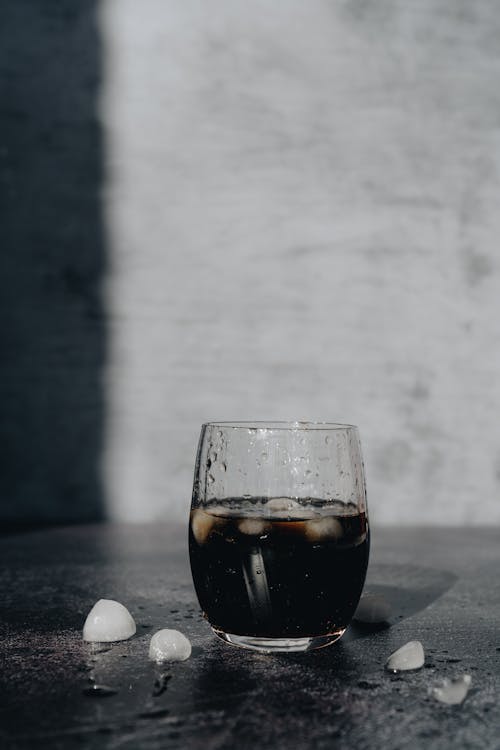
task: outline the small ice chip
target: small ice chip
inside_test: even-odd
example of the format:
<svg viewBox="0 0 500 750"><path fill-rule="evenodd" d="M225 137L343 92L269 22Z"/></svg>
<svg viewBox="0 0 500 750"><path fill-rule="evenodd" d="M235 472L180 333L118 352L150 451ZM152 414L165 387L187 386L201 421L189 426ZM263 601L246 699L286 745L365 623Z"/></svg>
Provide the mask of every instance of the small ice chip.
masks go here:
<svg viewBox="0 0 500 750"><path fill-rule="evenodd" d="M298 506L300 507L290 509L286 512L286 516L287 520L293 520L291 519L300 520L317 519L318 515L313 509L302 506Z"/></svg>
<svg viewBox="0 0 500 750"><path fill-rule="evenodd" d="M354 614L353 619L359 622L369 624L377 624L387 622L391 614L391 608L389 603L382 595L368 594L364 594L361 598L357 608Z"/></svg>
<svg viewBox="0 0 500 750"><path fill-rule="evenodd" d="M464 674L453 679L444 679L442 685L443 686L433 688L431 692L434 698L442 703L449 705L457 705L463 702L469 690L471 683L471 676L468 674Z"/></svg>
<svg viewBox="0 0 500 750"><path fill-rule="evenodd" d="M266 502L264 506L264 510L270 513L271 518L275 518L281 520L302 520L315 518L318 515L310 508L308 508L299 502L291 498L284 498L273 498Z"/></svg>
<svg viewBox="0 0 500 750"><path fill-rule="evenodd" d="M151 638L149 652L149 658L157 662L174 661L183 661L188 659L191 654L191 644L188 638L180 632L174 629L162 629L155 633Z"/></svg>
<svg viewBox="0 0 500 750"><path fill-rule="evenodd" d="M127 609L120 603L113 600L101 599L93 606L86 619L83 630L83 640L89 642L113 642L125 640L134 635L136 631L136 626L134 620Z"/></svg>
<svg viewBox="0 0 500 750"><path fill-rule="evenodd" d="M342 524L335 518L331 516L306 521L305 526L305 535L308 541L313 542L318 542L330 539L341 539L343 532Z"/></svg>
<svg viewBox="0 0 500 750"><path fill-rule="evenodd" d="M265 509L270 511L275 512L289 511L293 509L300 508L300 503L290 498L281 498L275 497L266 502Z"/></svg>
<svg viewBox="0 0 500 750"><path fill-rule="evenodd" d="M425 658L422 644L418 641L410 641L394 652L389 658L386 663L386 670L393 672L415 670L420 669L424 664Z"/></svg>
<svg viewBox="0 0 500 750"><path fill-rule="evenodd" d="M191 520L191 526L193 534L196 540L200 545L205 543L214 527L218 523L218 519L212 515L200 509L196 509L192 515Z"/></svg>
<svg viewBox="0 0 500 750"><path fill-rule="evenodd" d="M248 517L250 518L245 518L238 522L238 528L241 533L247 535L252 535L259 536L265 533L268 529L268 524L264 520L257 518L252 518Z"/></svg>
<svg viewBox="0 0 500 750"><path fill-rule="evenodd" d="M217 506L210 506L210 514L219 517L229 516L231 513L231 509L225 506L221 506L219 505Z"/></svg>

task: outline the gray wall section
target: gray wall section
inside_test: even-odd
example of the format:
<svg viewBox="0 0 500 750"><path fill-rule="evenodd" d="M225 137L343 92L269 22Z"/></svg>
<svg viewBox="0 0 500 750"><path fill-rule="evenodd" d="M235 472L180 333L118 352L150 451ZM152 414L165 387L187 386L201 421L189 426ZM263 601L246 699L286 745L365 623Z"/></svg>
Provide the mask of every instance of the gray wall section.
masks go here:
<svg viewBox="0 0 500 750"><path fill-rule="evenodd" d="M2 6L0 29L0 135L1 223L0 518L5 522L87 519L105 514L99 467L103 453L108 513L118 519L186 518L199 425L206 419L329 419L359 423L364 446L372 515L380 523L500 523L500 323L498 238L500 234L500 12L496 0L271 1L105 0L99 2L6 1ZM99 91L104 143L95 114ZM105 257L102 210L105 218L109 268Z"/></svg>
<svg viewBox="0 0 500 750"><path fill-rule="evenodd" d="M105 467L111 514L120 518L186 517L199 424L205 419L328 419L358 423L363 438L372 516L377 522L459 524L500 522L500 313L498 239L500 232L500 9L497 0L259 1L221 0L217 3L108 0L100 6L106 53L102 110L107 136L108 182L106 200L114 272L108 285L112 350L107 376L108 409Z"/></svg>
<svg viewBox="0 0 500 750"><path fill-rule="evenodd" d="M99 461L101 455L103 408L100 378L103 364L106 328L99 288L105 264L100 197L102 158L100 127L95 113L100 76L100 42L95 20L95 2L5 0L2 4L0 27L0 164L1 196L0 218L1 246L0 303L0 521L2 529L14 524L77 521L101 518L104 514Z"/></svg>

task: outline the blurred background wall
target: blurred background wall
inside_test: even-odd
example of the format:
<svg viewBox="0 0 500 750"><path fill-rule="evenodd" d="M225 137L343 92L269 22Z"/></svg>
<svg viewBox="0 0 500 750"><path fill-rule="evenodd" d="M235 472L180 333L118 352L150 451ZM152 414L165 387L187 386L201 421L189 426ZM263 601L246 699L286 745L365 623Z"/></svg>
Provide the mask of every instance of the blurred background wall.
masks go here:
<svg viewBox="0 0 500 750"><path fill-rule="evenodd" d="M8 210L16 218L7 266L24 279L55 276L59 291L40 299L27 282L21 300L7 276L6 314L11 318L28 309L21 339L13 330L15 354L9 378L2 374L2 398L23 406L7 412L8 465L2 500L15 516L34 512L27 499L37 496L48 515L70 501L76 517L97 502L92 512L127 521L186 516L200 423L213 419L300 419L346 421L360 425L373 520L388 524L500 524L500 256L500 9L496 0L340 0L282 1L106 0L89 4L8 2L23 9L18 28L32 27L36 55L23 64L14 37L1 65L10 75L12 97L21 97L34 135L25 163L13 163L9 185L22 178L26 192L34 191L33 164L50 164L37 175L37 201L59 209L35 215L36 237L30 235L31 213L21 220L17 199ZM62 186L41 133L44 126L58 144L67 144ZM58 360L40 347L74 319ZM87 269L56 305L65 266ZM58 401L64 420L50 421L44 388ZM59 96L64 102L65 119L44 120ZM67 18L53 28L46 14L67 6ZM54 44L65 46L66 65L54 65ZM53 252L42 256L33 248L48 235ZM61 472L81 487L75 496L61 482ZM26 377L34 350L38 385ZM44 80L43 95L35 95L33 71ZM89 309L91 341L79 330ZM102 140L97 137L91 107L98 111ZM36 36L50 24L49 41L41 45ZM68 462L67 452L73 443L82 449ZM85 164L92 171L90 181L80 177ZM58 232L69 222L70 240ZM58 467L45 482L45 466ZM77 206L65 203L76 190Z"/></svg>
<svg viewBox="0 0 500 750"><path fill-rule="evenodd" d="M96 108L102 69L100 35L96 24L96 0L79 3L68 0L3 0L0 9L0 529L27 525L100 519L105 515L100 465L103 443L104 413L102 375L106 346L106 321L101 289L106 260L101 190L103 175L102 136Z"/></svg>

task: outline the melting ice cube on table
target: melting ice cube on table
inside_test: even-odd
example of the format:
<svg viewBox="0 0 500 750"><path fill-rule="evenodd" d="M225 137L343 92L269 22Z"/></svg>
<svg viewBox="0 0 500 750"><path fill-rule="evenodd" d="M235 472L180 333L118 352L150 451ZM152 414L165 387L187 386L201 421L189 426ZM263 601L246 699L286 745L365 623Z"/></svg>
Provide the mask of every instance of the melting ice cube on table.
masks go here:
<svg viewBox="0 0 500 750"><path fill-rule="evenodd" d="M423 666L425 659L423 645L418 641L410 641L394 652L389 658L386 663L386 670L393 672L415 670L419 669Z"/></svg>
<svg viewBox="0 0 500 750"><path fill-rule="evenodd" d="M442 685L432 689L432 694L435 699L447 705L457 705L462 703L468 693L471 683L471 675L465 674L453 679L444 679Z"/></svg>
<svg viewBox="0 0 500 750"><path fill-rule="evenodd" d="M86 619L83 630L83 640L89 642L113 642L126 640L136 633L136 626L134 620L125 606L114 600L101 599L93 606Z"/></svg>
<svg viewBox="0 0 500 750"><path fill-rule="evenodd" d="M157 662L174 661L184 661L190 657L192 648L189 639L179 631L172 629L162 629L153 635L150 642L149 654L149 658Z"/></svg>

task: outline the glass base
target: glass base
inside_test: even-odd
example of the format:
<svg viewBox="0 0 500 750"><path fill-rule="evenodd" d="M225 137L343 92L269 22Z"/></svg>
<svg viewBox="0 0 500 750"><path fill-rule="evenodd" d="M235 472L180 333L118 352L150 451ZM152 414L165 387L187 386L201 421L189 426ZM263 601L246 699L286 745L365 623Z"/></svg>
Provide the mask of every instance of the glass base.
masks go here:
<svg viewBox="0 0 500 750"><path fill-rule="evenodd" d="M337 641L345 632L345 628L340 629L332 633L320 636L296 638L283 638L261 637L231 634L223 631L212 628L214 633L221 639L227 643L247 649L267 653L279 653L304 652L325 647L330 645Z"/></svg>

